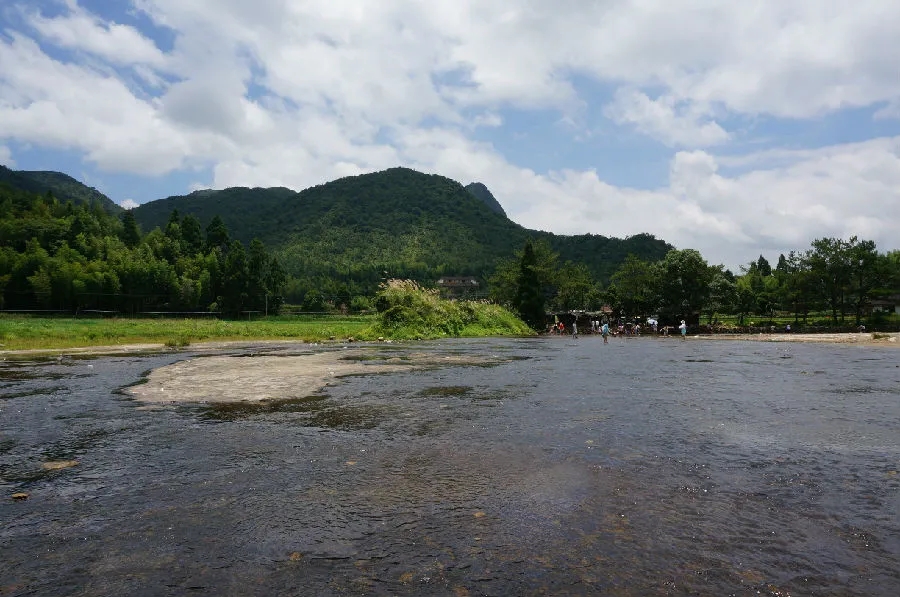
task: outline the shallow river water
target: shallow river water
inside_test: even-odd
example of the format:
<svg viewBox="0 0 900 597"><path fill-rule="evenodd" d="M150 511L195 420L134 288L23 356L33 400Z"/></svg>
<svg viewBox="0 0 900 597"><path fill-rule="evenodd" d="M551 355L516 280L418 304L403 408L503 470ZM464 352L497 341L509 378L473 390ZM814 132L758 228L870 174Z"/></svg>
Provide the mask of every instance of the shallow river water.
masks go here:
<svg viewBox="0 0 900 597"><path fill-rule="evenodd" d="M489 366L461 366L348 378L308 396L301 387L283 400L253 406L143 405L121 391L152 369L197 355L181 353L0 362L0 595L618 595L897 595L900 578L900 350L880 347L638 339L602 341L586 338L460 340L366 348L375 354L415 352L499 355L509 360ZM45 462L77 460L75 467L45 471Z"/></svg>

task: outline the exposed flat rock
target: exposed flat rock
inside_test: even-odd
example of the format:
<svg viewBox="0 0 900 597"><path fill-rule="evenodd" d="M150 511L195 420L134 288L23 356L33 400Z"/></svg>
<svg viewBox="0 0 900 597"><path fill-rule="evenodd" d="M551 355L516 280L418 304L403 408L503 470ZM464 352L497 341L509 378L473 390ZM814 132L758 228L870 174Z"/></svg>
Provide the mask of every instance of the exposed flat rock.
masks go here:
<svg viewBox="0 0 900 597"><path fill-rule="evenodd" d="M140 401L151 403L199 402L213 403L267 400L309 396L342 376L398 372L427 367L491 363L504 360L496 357L484 357L449 355L430 353L406 353L402 355L385 355L358 349L354 350L326 351L306 355L213 356L190 359L157 369L150 373L146 383L130 387L127 391Z"/></svg>
<svg viewBox="0 0 900 597"><path fill-rule="evenodd" d="M74 460L65 460L61 461L49 461L45 462L41 465L44 470L61 470L73 467L79 465L78 461Z"/></svg>

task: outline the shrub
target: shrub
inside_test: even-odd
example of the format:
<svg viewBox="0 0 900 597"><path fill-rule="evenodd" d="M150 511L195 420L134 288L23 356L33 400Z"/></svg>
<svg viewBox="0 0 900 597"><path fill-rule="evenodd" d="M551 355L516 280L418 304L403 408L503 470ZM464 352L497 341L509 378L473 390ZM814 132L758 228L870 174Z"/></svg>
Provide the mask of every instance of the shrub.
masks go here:
<svg viewBox="0 0 900 597"><path fill-rule="evenodd" d="M423 288L411 280L389 280L380 287L374 303L379 313L379 320L375 327L376 332L395 338L425 338L502 335L533 335L533 331L515 315L503 307L484 301L454 301L440 298L437 290Z"/></svg>

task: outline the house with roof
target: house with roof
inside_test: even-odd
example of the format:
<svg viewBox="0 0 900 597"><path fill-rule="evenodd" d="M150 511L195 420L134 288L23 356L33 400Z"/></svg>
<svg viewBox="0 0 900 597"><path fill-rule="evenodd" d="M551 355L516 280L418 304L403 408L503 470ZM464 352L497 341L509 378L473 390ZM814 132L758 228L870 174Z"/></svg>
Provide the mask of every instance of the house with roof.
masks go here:
<svg viewBox="0 0 900 597"><path fill-rule="evenodd" d="M894 294L870 300L869 305L872 313L891 313L900 314L900 294Z"/></svg>
<svg viewBox="0 0 900 597"><path fill-rule="evenodd" d="M443 276L437 280L436 284L440 290L442 295L451 298L467 297L476 293L479 288L479 284L476 278L471 276Z"/></svg>

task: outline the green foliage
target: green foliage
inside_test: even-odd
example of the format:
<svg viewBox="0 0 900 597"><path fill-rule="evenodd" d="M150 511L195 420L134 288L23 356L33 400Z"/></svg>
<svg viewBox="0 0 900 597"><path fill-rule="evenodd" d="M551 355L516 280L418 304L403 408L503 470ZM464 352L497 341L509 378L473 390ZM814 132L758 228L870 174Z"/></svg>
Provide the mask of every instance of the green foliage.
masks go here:
<svg viewBox="0 0 900 597"><path fill-rule="evenodd" d="M440 298L437 291L423 288L413 281L389 280L382 285L376 298L376 306L379 312L378 321L372 330L380 335L400 339L430 338L471 336L528 335L534 334L530 328L507 309L492 303L477 301L453 301Z"/></svg>
<svg viewBox="0 0 900 597"><path fill-rule="evenodd" d="M609 291L610 303L617 312L630 316L644 316L654 314L657 310L660 303L658 278L660 274L656 264L643 260L632 254L627 256L625 260L616 272L612 275Z"/></svg>
<svg viewBox="0 0 900 597"><path fill-rule="evenodd" d="M707 305L710 290L710 286L714 273L698 251L692 249L676 250L670 250L658 265L659 281L660 309L661 314L674 318L686 318L699 314Z"/></svg>
<svg viewBox="0 0 900 597"><path fill-rule="evenodd" d="M134 214L145 230L165 226L173 207L183 214L191 214L211 227L216 216L220 217L214 228L231 230L232 236L246 245L255 237L277 256L287 276L297 281L289 284L288 300L300 302L307 291L316 289L337 305L341 304L338 285L343 284L350 295L372 295L386 278L410 278L428 286L443 275L471 275L483 282L488 279L503 260L513 258L527 240L550 247L564 261L584 264L594 281L604 282L629 252L649 260L660 259L671 246L649 235L639 235L622 240L593 235L561 236L526 229L509 220L485 187L476 184L466 187L444 177L421 173L398 167L386 171L341 179L297 193L283 188L260 189L234 188L218 191L199 191L186 196L151 202L136 208ZM207 238L215 236L207 226Z"/></svg>
<svg viewBox="0 0 900 597"><path fill-rule="evenodd" d="M538 330L543 328L545 317L545 303L542 288L542 283L537 258L532 244L529 240L525 245L519 264L519 271L516 280L516 287L513 302L513 306L523 320L534 329Z"/></svg>
<svg viewBox="0 0 900 597"><path fill-rule="evenodd" d="M0 306L11 310L111 311L129 313L152 311L202 311L213 305L227 315L237 315L244 310L276 312L281 303L280 294L285 281L284 272L258 241L252 245L249 257L241 244L236 242L204 252L197 219L187 215L182 222L175 211L171 214L164 233L158 227L142 238L132 212L125 212L120 220L94 205L68 203L62 206L51 194L41 196L0 184ZM216 233L227 238L227 230L214 229Z"/></svg>

